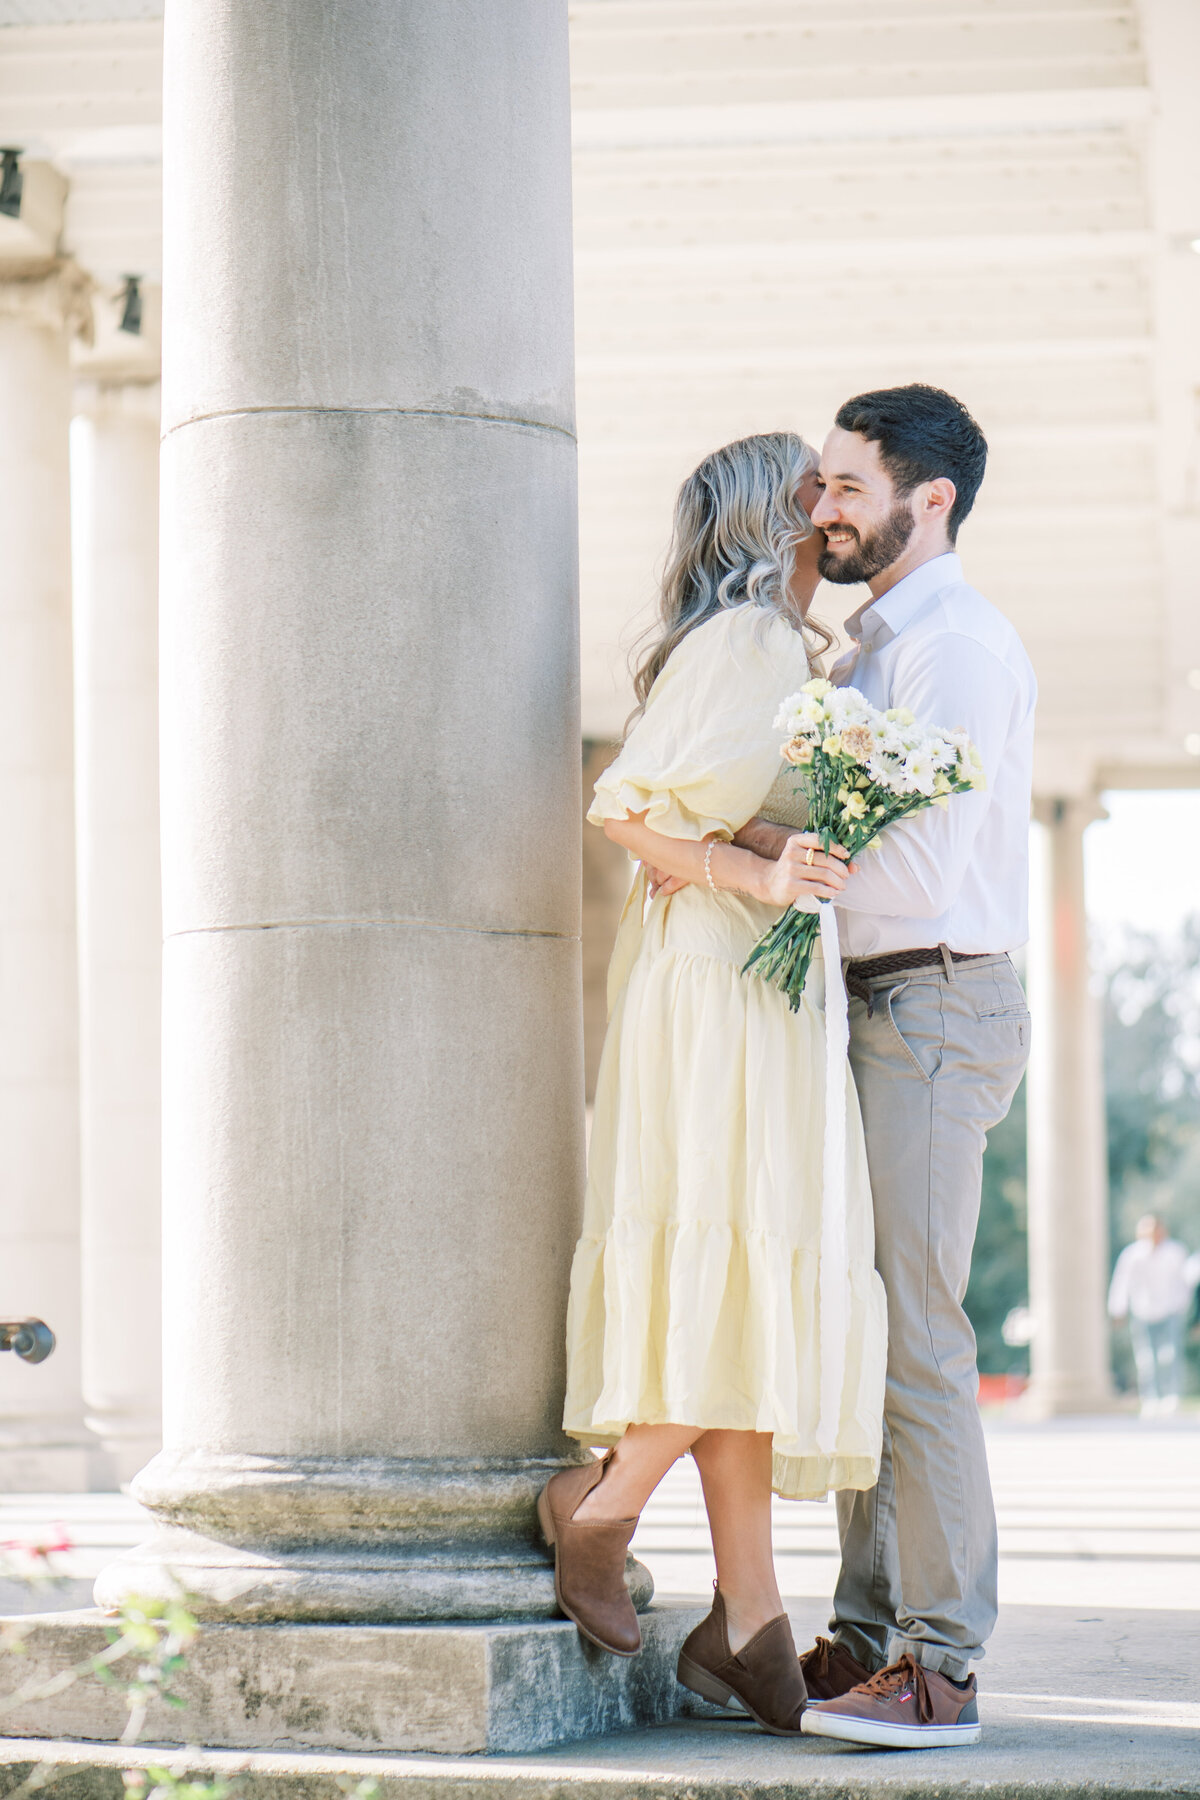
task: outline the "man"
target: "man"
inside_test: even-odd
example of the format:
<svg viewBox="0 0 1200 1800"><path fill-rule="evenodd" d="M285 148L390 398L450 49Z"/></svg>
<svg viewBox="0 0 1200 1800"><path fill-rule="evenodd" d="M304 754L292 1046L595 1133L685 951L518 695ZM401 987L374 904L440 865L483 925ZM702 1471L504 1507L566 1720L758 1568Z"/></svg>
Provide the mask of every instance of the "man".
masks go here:
<svg viewBox="0 0 1200 1800"><path fill-rule="evenodd" d="M987 449L981 430L958 400L930 386L908 386L859 395L841 408L820 460L822 495L812 517L828 538L820 572L832 583L867 583L871 597L846 621L854 647L832 673L880 707L905 706L923 723L966 727L982 756L988 788L893 826L847 879L837 909L851 1005L851 1058L864 1117L876 1220L876 1261L889 1297L889 1354L882 1463L877 1487L837 1497L842 1556L830 1642L822 1639L802 1660L810 1695L804 1731L859 1743L917 1747L974 1742L980 1737L971 1660L981 1656L997 1612L997 1540L977 1394L975 1339L963 1307L979 1210L986 1133L1007 1111L1028 1057L1029 1024L1024 995L1008 956L1027 936L1027 860L1035 679L1013 626L965 581L953 544L983 479ZM736 842L778 857L788 834L753 820Z"/></svg>
<svg viewBox="0 0 1200 1800"><path fill-rule="evenodd" d="M1143 1417L1171 1414L1178 1408L1183 1368L1183 1349L1186 1320L1195 1285L1192 1263L1183 1244L1170 1238L1163 1221L1151 1213L1138 1220L1135 1239L1117 1258L1108 1298L1109 1315L1119 1324L1128 1319Z"/></svg>

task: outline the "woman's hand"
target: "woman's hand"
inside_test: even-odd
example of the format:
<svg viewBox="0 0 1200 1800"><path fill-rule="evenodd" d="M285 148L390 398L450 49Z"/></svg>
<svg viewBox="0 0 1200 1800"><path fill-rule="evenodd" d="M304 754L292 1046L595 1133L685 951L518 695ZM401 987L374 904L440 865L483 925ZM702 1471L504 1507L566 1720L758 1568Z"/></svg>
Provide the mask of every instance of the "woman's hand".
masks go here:
<svg viewBox="0 0 1200 1800"><path fill-rule="evenodd" d="M828 854L822 849L820 835L805 832L790 835L777 861L764 863L761 898L768 903L784 906L793 902L806 911L818 900L837 900L854 865L849 864L849 852L836 844L831 844Z"/></svg>

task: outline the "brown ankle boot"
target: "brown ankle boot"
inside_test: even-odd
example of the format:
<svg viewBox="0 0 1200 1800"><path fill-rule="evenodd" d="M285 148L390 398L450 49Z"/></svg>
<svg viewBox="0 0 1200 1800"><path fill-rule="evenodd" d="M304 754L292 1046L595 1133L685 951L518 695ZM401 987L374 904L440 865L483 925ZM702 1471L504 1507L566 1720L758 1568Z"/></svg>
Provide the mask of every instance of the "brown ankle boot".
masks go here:
<svg viewBox="0 0 1200 1800"><path fill-rule="evenodd" d="M554 1475L538 1497L537 1510L543 1535L555 1553L555 1592L560 1609L589 1641L616 1655L633 1656L642 1648L639 1621L623 1579L628 1547L638 1522L637 1518L614 1521L575 1521L573 1515L585 1497L600 1481L612 1452L603 1459L565 1469Z"/></svg>
<svg viewBox="0 0 1200 1800"><path fill-rule="evenodd" d="M764 1731L776 1735L801 1735L801 1716L806 1706L806 1690L787 1615L781 1614L759 1630L735 1655L730 1651L723 1597L717 1589L710 1614L684 1642L678 1658L677 1677L681 1684L717 1705L726 1705L735 1696Z"/></svg>

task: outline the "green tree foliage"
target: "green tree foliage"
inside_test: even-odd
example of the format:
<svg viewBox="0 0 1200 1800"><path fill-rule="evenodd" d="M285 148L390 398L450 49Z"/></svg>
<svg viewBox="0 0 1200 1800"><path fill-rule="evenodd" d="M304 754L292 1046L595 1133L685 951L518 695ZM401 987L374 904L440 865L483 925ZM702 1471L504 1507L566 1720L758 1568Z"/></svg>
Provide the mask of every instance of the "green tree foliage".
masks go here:
<svg viewBox="0 0 1200 1800"><path fill-rule="evenodd" d="M1155 1211L1190 1249L1200 1248L1200 915L1195 915L1179 932L1163 935L1129 931L1096 947L1096 962L1103 985L1103 1021L1110 1202L1110 1263L1132 1237L1140 1215ZM985 1160L982 1210L966 1307L978 1337L980 1369L989 1373L1018 1372L1027 1366L1027 1353L1004 1344L1000 1329L1010 1310L1028 1303L1024 1083L1007 1119L990 1134ZM1126 1335L1115 1333L1114 1356L1119 1380L1132 1385ZM1200 1366L1193 1366L1192 1384L1199 1385Z"/></svg>
<svg viewBox="0 0 1200 1800"><path fill-rule="evenodd" d="M1028 1349L1006 1346L1000 1333L1005 1319L1014 1309L1027 1305L1028 1287L1026 1200L1026 1085L1023 1080L1007 1117L989 1135L985 1157L981 1212L965 1306L977 1336L979 1368L987 1374L1022 1373L1028 1369Z"/></svg>

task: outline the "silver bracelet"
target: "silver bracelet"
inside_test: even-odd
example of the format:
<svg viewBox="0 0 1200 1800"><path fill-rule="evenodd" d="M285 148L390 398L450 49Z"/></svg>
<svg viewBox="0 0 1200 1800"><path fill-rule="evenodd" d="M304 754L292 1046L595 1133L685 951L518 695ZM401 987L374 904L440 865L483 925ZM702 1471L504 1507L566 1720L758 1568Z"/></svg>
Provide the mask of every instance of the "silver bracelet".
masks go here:
<svg viewBox="0 0 1200 1800"><path fill-rule="evenodd" d="M707 883L711 891L716 895L717 891L713 878L711 868L711 859L716 840L712 839L707 845L704 860L704 870Z"/></svg>

